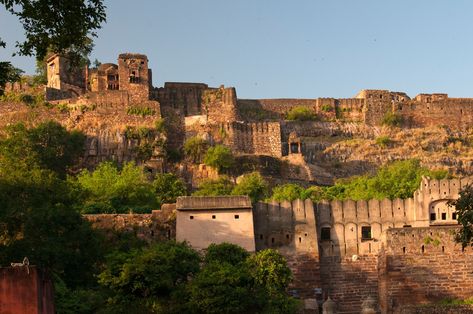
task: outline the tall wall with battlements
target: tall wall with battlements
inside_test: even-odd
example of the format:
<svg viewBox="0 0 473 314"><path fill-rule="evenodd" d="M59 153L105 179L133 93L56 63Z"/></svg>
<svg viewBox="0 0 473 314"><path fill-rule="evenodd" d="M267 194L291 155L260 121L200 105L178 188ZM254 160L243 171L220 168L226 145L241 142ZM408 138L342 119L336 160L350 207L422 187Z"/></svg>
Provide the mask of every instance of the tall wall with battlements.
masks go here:
<svg viewBox="0 0 473 314"><path fill-rule="evenodd" d="M277 157L282 157L281 129L280 124L276 122L245 123L241 122L224 123L220 127L221 132L224 134L223 138L223 142L232 148L235 152L247 154L266 155Z"/></svg>
<svg viewBox="0 0 473 314"><path fill-rule="evenodd" d="M442 98L435 94L421 94L411 101L404 103L398 103L394 106L393 110L397 113L402 116L407 126L417 127L438 126L446 125L453 127L467 128L473 126L473 98L450 98L444 93Z"/></svg>
<svg viewBox="0 0 473 314"><path fill-rule="evenodd" d="M405 305L416 305L426 303L436 303L442 300L453 299L465 299L471 297L473 290L473 251L470 247L462 249L461 244L454 242L454 236L459 227L444 227L422 228L411 228L391 229L386 232L386 239L385 246L379 257L379 297L382 313L398 313Z"/></svg>

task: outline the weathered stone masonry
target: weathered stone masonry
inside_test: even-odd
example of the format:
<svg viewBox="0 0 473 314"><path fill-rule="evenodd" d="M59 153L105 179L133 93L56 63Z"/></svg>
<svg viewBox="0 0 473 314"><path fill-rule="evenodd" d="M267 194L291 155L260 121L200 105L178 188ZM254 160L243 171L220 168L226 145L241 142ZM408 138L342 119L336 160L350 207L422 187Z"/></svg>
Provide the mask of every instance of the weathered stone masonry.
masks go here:
<svg viewBox="0 0 473 314"><path fill-rule="evenodd" d="M402 200L323 202L315 205L309 200L304 201L259 203L253 208L255 250L270 248L277 249L286 257L295 277L290 292L304 299L314 299L321 303L328 295L337 303L340 313L359 313L364 300L373 296L377 301L381 313L400 313L404 306L435 302L447 298L465 298L473 294L473 250L463 249L454 241L454 234L458 229L453 218L455 212L445 204L447 200L457 198L459 190L471 180L466 179L436 180L424 178L421 186L412 199ZM113 225L116 230L128 229L147 239L159 239L174 238L173 224L166 221L172 218L172 209L166 206L162 212L155 212L151 215L87 215L97 225ZM211 232L223 223L218 218L226 209L214 209L210 206L199 219L207 220L206 231ZM213 241L223 240L216 234L212 234ZM199 204L205 207L206 200L202 197ZM152 218L160 213L161 220ZM232 218L240 213L231 212ZM180 230L181 234L187 232L185 228ZM111 220L115 223L104 223ZM164 235L156 238L156 234Z"/></svg>

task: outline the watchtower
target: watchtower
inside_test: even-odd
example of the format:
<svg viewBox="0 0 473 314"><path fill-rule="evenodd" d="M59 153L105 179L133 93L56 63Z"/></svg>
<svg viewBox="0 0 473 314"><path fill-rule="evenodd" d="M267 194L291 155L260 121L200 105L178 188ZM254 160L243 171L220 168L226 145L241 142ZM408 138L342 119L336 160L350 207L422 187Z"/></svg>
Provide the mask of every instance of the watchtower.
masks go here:
<svg viewBox="0 0 473 314"><path fill-rule="evenodd" d="M131 102L140 102L149 100L149 94L151 83L151 71L148 67L148 60L147 56L142 54L125 53L119 55L118 62L119 90L124 90L128 91L129 97Z"/></svg>

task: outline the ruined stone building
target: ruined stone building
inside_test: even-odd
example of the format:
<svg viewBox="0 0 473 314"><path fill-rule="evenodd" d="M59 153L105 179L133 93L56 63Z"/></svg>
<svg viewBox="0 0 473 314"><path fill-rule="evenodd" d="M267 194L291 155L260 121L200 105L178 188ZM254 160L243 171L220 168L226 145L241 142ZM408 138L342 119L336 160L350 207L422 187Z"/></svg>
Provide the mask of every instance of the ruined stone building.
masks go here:
<svg viewBox="0 0 473 314"><path fill-rule="evenodd" d="M172 117L176 115L180 118L175 120L175 132L167 139L175 149L179 149L187 137L198 136L206 139L211 143L221 143L230 147L238 155L263 155L278 158L291 155L301 155L305 159L310 161L317 143L307 139L315 136L341 134L363 136L371 136L389 113L402 119L404 127L440 126L446 124L453 128L467 128L473 126L473 98L451 98L446 94L421 94L411 99L406 93L383 90L362 90L355 97L346 99L328 98L306 99L238 99L235 87L210 87L206 84L200 83L166 82L163 87L154 87L152 81L152 72L148 65L147 55L133 53L123 53L118 56L117 64L105 63L95 68L79 69L71 66L67 58L57 55L51 56L47 61L48 84L46 90L46 98L51 102L94 106L121 109L125 111L137 106L155 112L155 117ZM286 114L295 107L305 107L317 115L319 121L285 121Z"/></svg>

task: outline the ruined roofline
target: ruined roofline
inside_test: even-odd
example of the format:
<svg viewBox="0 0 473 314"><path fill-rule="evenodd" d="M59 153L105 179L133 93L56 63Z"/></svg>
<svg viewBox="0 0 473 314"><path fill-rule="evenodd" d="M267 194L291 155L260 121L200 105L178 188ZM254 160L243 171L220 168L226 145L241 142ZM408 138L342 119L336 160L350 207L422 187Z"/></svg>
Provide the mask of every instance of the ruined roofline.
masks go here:
<svg viewBox="0 0 473 314"><path fill-rule="evenodd" d="M128 59L132 58L141 59L147 59L147 56L143 54L133 53L123 53L119 54L119 59Z"/></svg>
<svg viewBox="0 0 473 314"><path fill-rule="evenodd" d="M170 85L184 85L197 86L201 86L207 88L208 88L208 85L204 83L194 82L165 82L164 85L164 87L170 87Z"/></svg>
<svg viewBox="0 0 473 314"><path fill-rule="evenodd" d="M247 196L184 196L182 197L178 197L176 203L176 209L181 211L204 210L210 210L212 209L217 210L240 209L252 209L251 199Z"/></svg>

